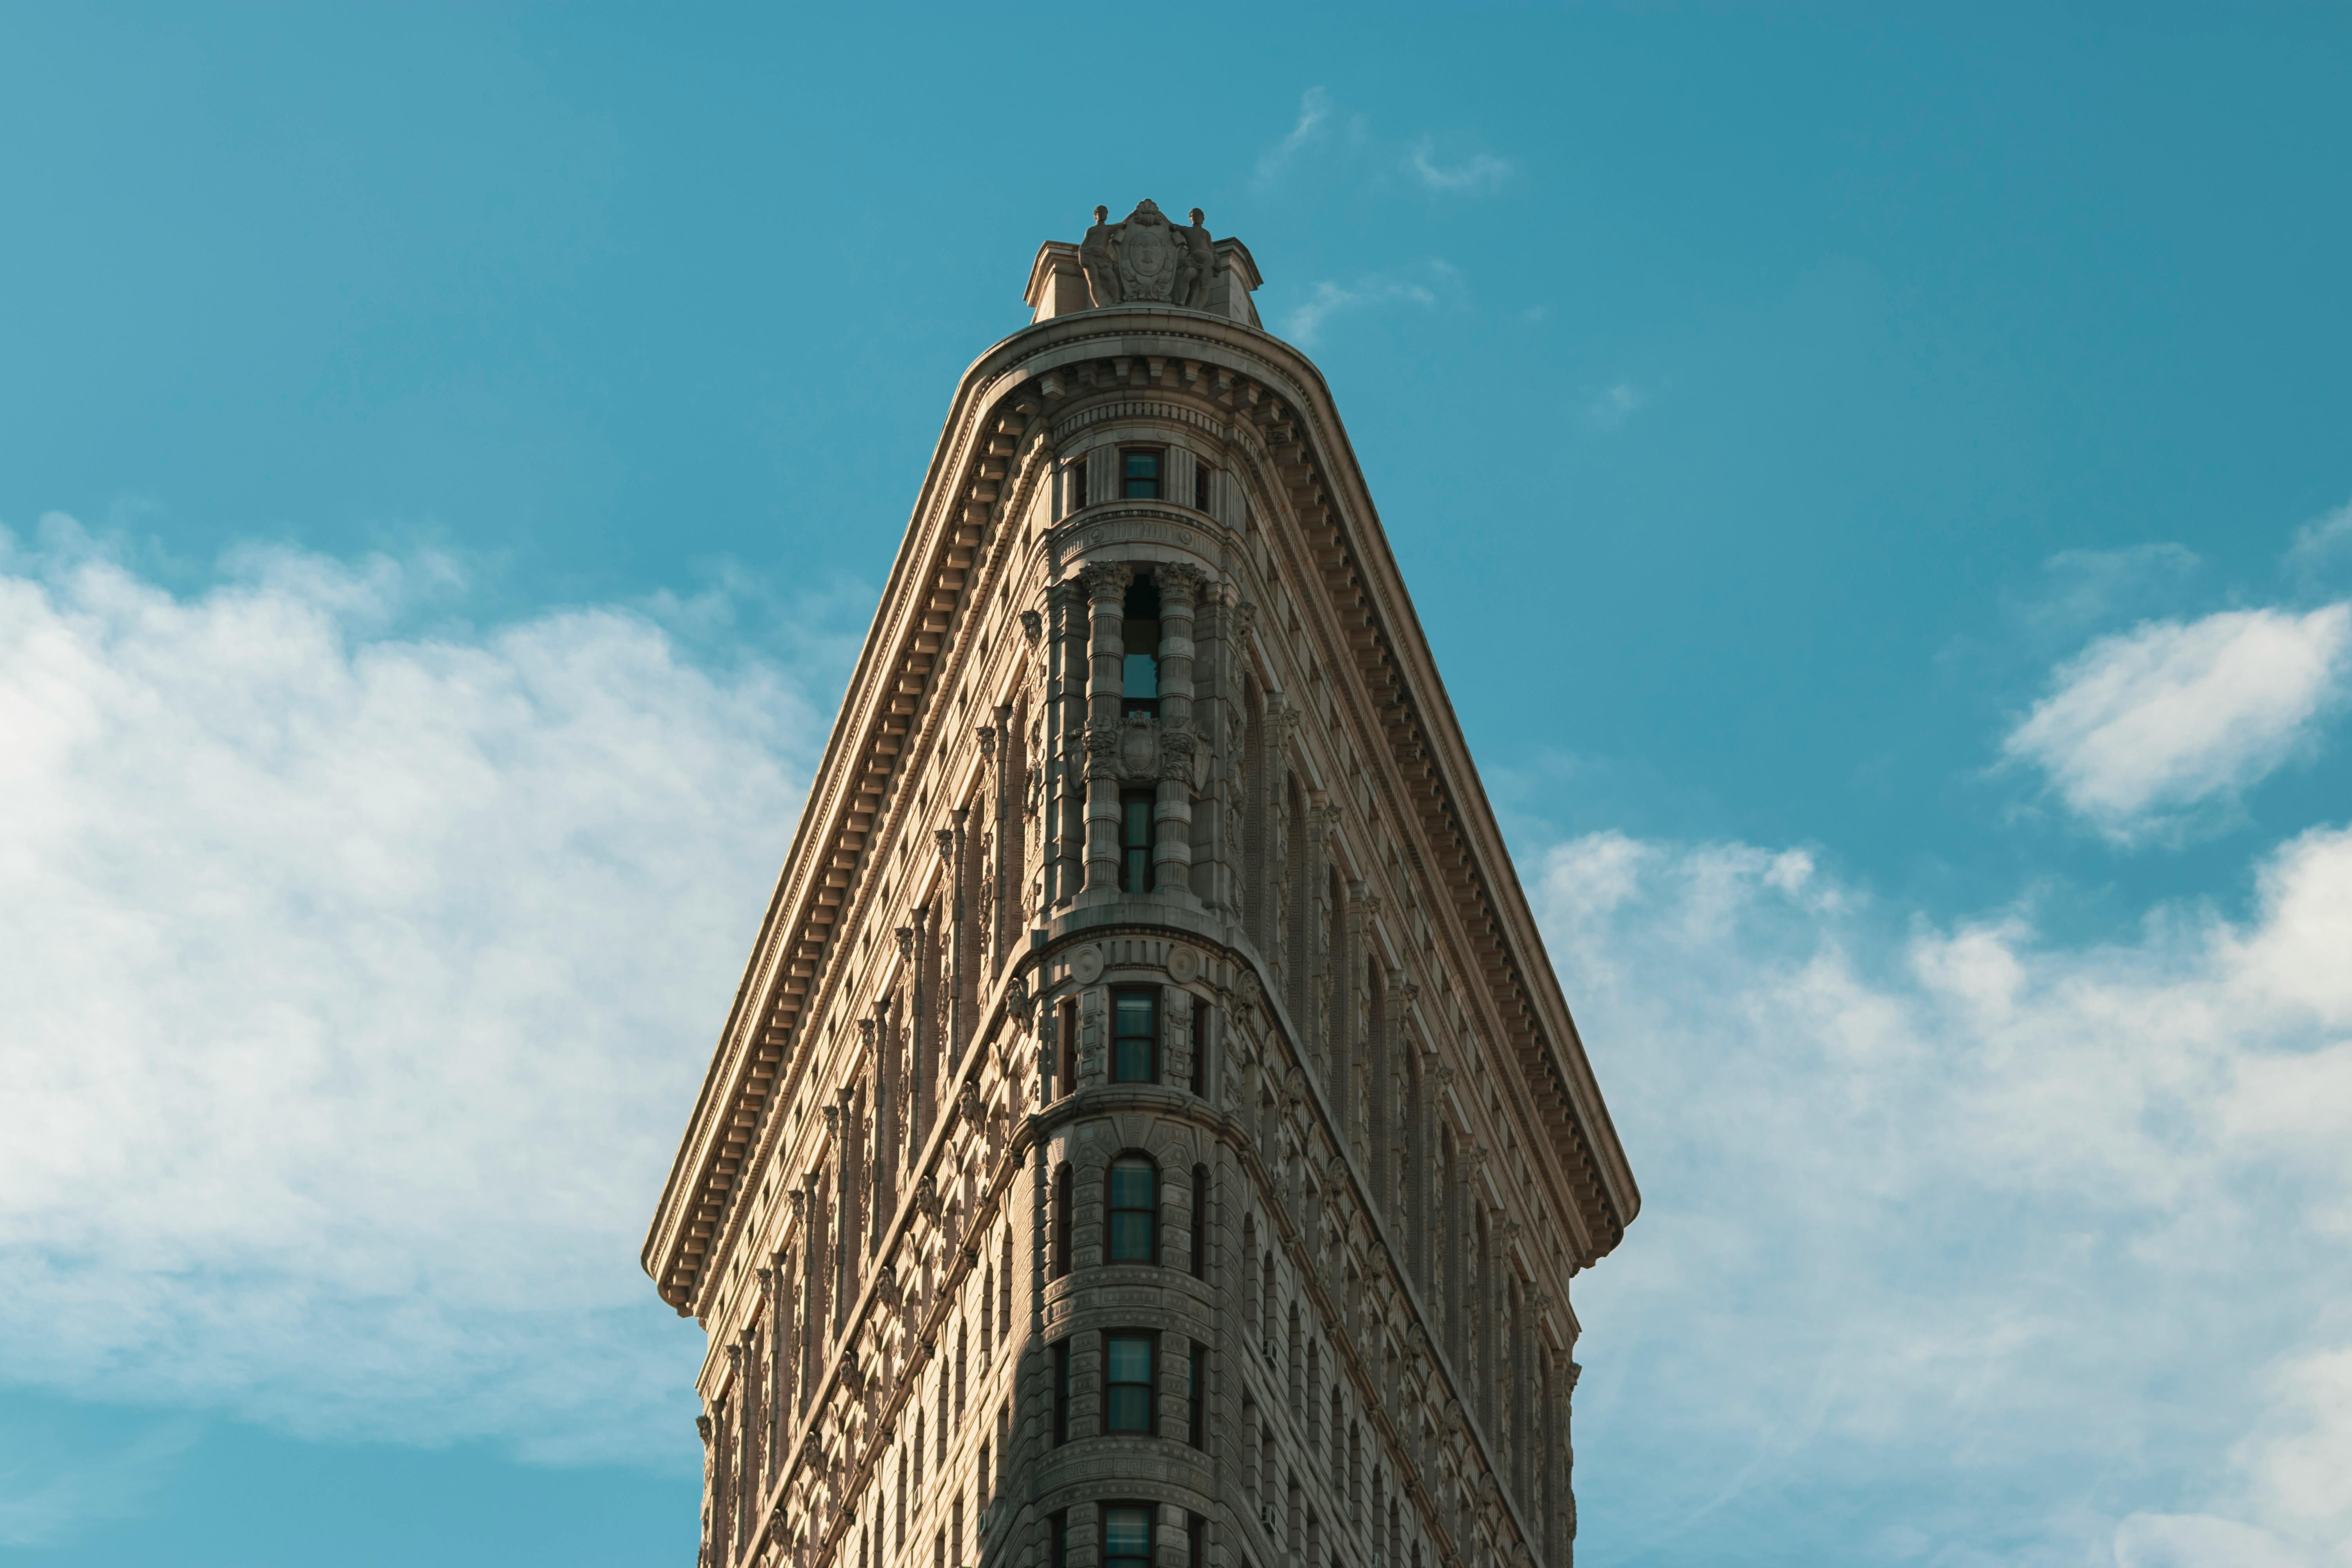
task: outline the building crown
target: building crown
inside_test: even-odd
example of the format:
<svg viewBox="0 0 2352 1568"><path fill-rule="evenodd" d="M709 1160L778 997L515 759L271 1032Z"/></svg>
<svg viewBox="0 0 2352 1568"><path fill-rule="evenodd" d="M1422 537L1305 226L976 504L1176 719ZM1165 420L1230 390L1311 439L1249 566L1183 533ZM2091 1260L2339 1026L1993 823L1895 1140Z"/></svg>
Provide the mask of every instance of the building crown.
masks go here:
<svg viewBox="0 0 2352 1568"><path fill-rule="evenodd" d="M1193 310L1255 327L1261 324L1249 295L1263 280L1246 247L1236 238L1213 239L1201 208L1190 209L1188 225L1176 226L1147 197L1123 221L1110 224L1107 206L1094 208L1094 223L1078 244L1049 240L1040 247L1024 299L1033 309L1033 323L1079 310L1117 307Z"/></svg>

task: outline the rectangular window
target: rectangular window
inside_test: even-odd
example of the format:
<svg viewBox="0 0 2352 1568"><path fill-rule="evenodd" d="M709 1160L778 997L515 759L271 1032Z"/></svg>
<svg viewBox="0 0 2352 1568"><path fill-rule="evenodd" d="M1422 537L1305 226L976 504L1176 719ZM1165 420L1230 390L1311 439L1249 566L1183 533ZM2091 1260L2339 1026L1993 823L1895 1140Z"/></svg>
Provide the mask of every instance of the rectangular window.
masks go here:
<svg viewBox="0 0 2352 1568"><path fill-rule="evenodd" d="M1072 1177L1070 1166L1065 1163L1056 1170L1052 1198L1052 1233L1050 1238L1049 1276L1057 1279L1066 1276L1071 1269L1071 1238L1073 1220Z"/></svg>
<svg viewBox="0 0 2352 1568"><path fill-rule="evenodd" d="M1149 1504L1112 1504L1103 1508L1103 1568L1151 1568L1153 1523L1157 1510Z"/></svg>
<svg viewBox="0 0 2352 1568"><path fill-rule="evenodd" d="M1083 508L1087 502L1088 459L1081 457L1070 464L1067 472L1067 492L1066 498L1065 516Z"/></svg>
<svg viewBox="0 0 2352 1568"><path fill-rule="evenodd" d="M1053 1344L1054 1404L1052 1423L1054 1445L1057 1447L1066 1443L1069 1438L1070 1373L1068 1340L1065 1339Z"/></svg>
<svg viewBox="0 0 2352 1568"><path fill-rule="evenodd" d="M1156 1435L1154 1356L1156 1336L1149 1333L1114 1333L1106 1335L1106 1430L1114 1434Z"/></svg>
<svg viewBox="0 0 2352 1568"><path fill-rule="evenodd" d="M1195 1164L1192 1175L1192 1211L1190 1224L1190 1270L1193 1278L1205 1279L1210 1196L1208 1170L1205 1164Z"/></svg>
<svg viewBox="0 0 2352 1568"><path fill-rule="evenodd" d="M1187 1568L1205 1568L1205 1518L1198 1513L1187 1513Z"/></svg>
<svg viewBox="0 0 2352 1568"><path fill-rule="evenodd" d="M1118 888L1126 892L1149 892L1154 888L1154 856L1157 827L1155 793L1149 790L1132 790L1121 792L1121 855Z"/></svg>
<svg viewBox="0 0 2352 1568"><path fill-rule="evenodd" d="M1114 1015L1113 1068L1112 1078L1115 1082L1157 1082L1157 994L1149 991L1115 992L1112 1000Z"/></svg>
<svg viewBox="0 0 2352 1568"><path fill-rule="evenodd" d="M1078 1004L1075 998L1065 999L1059 1005L1056 1047L1056 1097L1069 1095L1076 1088L1078 1034Z"/></svg>
<svg viewBox="0 0 2352 1568"><path fill-rule="evenodd" d="M1197 1096L1205 1095L1207 1079L1206 1065L1209 1012L1209 1004L1196 998L1192 1010L1191 1037L1192 1065L1190 1089Z"/></svg>
<svg viewBox="0 0 2352 1568"><path fill-rule="evenodd" d="M1123 499L1160 499L1161 492L1161 475L1162 455L1159 449L1129 449L1122 453Z"/></svg>
<svg viewBox="0 0 2352 1568"><path fill-rule="evenodd" d="M1214 470L1208 464L1196 462L1194 474L1193 495L1193 506L1196 510L1207 512L1211 510L1210 501L1211 476Z"/></svg>
<svg viewBox="0 0 2352 1568"><path fill-rule="evenodd" d="M1122 715L1158 715L1160 711L1159 658L1163 641L1159 585L1154 573L1140 570L1132 577L1123 599L1120 628L1122 656L1120 693Z"/></svg>
<svg viewBox="0 0 2352 1568"><path fill-rule="evenodd" d="M1205 1449L1205 1402L1208 1385L1207 1372L1208 1348L1197 1342L1191 1342L1188 1383L1188 1443L1197 1449Z"/></svg>
<svg viewBox="0 0 2352 1568"><path fill-rule="evenodd" d="M1055 1511L1049 1516L1049 1568L1066 1568L1068 1517L1066 1510Z"/></svg>

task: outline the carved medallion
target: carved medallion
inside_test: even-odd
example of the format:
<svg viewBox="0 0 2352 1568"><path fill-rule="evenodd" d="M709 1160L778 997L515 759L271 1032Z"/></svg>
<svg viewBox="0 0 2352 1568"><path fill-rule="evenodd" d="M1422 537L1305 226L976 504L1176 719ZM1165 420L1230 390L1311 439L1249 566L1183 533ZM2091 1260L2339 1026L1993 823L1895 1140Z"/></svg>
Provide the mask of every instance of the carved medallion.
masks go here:
<svg viewBox="0 0 2352 1568"><path fill-rule="evenodd" d="M1104 956L1098 947L1090 945L1080 948L1070 955L1071 973L1076 983L1083 985L1091 984L1101 978L1105 967Z"/></svg>
<svg viewBox="0 0 2352 1568"><path fill-rule="evenodd" d="M1201 965L1200 956L1196 950L1181 944L1171 945L1167 956L1166 967L1171 978L1179 984L1189 984L1199 976Z"/></svg>
<svg viewBox="0 0 2352 1568"><path fill-rule="evenodd" d="M1144 199L1121 226L1117 247L1117 259L1123 300L1129 301L1154 300L1166 301L1171 298L1182 253L1171 226L1151 200Z"/></svg>

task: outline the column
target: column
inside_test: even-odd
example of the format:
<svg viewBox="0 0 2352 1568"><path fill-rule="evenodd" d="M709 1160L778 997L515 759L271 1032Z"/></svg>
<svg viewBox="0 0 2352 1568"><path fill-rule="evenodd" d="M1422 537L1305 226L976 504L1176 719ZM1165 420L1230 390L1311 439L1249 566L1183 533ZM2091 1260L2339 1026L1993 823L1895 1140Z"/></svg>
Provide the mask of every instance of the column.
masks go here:
<svg viewBox="0 0 2352 1568"><path fill-rule="evenodd" d="M1206 574L1197 566L1176 564L1159 567L1155 574L1160 599L1161 634L1159 666L1161 710L1160 727L1160 772L1155 811L1154 886L1157 890L1191 897L1193 755L1200 740L1194 723L1194 629L1196 606Z"/></svg>
<svg viewBox="0 0 2352 1568"><path fill-rule="evenodd" d="M1048 800L1044 815L1045 858L1047 868L1046 910L1066 906L1076 898L1083 880L1087 656L1084 647L1086 608L1077 582L1067 578L1048 587L1047 603L1051 622L1045 722Z"/></svg>
<svg viewBox="0 0 2352 1568"><path fill-rule="evenodd" d="M1134 573L1130 565L1116 563L1089 564L1080 571L1087 599L1089 668L1086 729L1085 890L1090 896L1115 896L1120 854L1118 761L1123 678L1125 595Z"/></svg>

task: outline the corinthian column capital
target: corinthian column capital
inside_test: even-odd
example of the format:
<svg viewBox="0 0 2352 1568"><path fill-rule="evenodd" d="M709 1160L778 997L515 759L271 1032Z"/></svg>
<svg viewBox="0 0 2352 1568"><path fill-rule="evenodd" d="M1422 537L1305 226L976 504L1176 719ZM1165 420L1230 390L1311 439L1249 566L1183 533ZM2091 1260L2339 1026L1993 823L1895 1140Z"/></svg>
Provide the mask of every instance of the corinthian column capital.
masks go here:
<svg viewBox="0 0 2352 1568"><path fill-rule="evenodd" d="M1078 574L1083 583L1087 598L1097 603L1123 598L1134 577L1134 568L1127 563L1098 562L1087 563L1080 568Z"/></svg>

